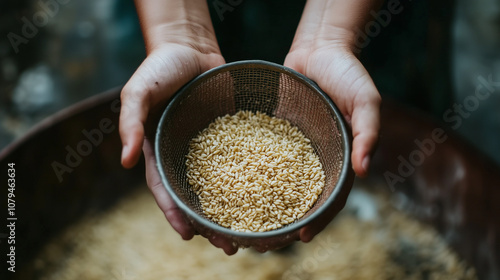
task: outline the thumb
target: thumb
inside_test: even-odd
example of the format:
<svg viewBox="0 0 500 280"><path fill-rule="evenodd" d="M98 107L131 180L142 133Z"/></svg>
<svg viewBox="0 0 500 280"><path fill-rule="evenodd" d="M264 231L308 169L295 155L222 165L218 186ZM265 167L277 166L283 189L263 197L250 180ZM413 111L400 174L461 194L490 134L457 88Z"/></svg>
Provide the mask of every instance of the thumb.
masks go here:
<svg viewBox="0 0 500 280"><path fill-rule="evenodd" d="M145 124L151 114L151 111L159 108L166 103L169 98L183 85L200 72L196 59L188 56L180 58L170 51L166 50L151 53L141 65L124 87L121 93L122 108L120 114L119 128L123 146L122 153L122 165L126 168L131 168L136 164L140 156L145 134Z"/></svg>
<svg viewBox="0 0 500 280"><path fill-rule="evenodd" d="M353 148L351 156L352 165L355 172L358 176L363 177L367 175L372 153L375 148L378 138L380 126L380 114L379 110L381 101L380 95L373 84L370 88L361 93L361 100L355 100L355 103L352 115Z"/></svg>
<svg viewBox="0 0 500 280"><path fill-rule="evenodd" d="M121 95L122 106L121 107L119 123L119 130L122 141L123 148L122 151L122 165L126 168L132 168L137 162L140 156L144 138L144 127L149 111L149 105L142 96L144 96L139 89L134 89L129 82L123 89Z"/></svg>

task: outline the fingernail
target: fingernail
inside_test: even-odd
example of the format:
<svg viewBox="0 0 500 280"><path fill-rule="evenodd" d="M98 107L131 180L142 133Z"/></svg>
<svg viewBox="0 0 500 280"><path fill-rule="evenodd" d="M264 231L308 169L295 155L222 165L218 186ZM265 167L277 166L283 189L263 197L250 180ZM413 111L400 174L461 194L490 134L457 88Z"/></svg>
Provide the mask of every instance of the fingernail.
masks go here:
<svg viewBox="0 0 500 280"><path fill-rule="evenodd" d="M365 157L362 162L362 167L365 172L369 171L368 170L369 165L370 161L370 160L369 156L365 156Z"/></svg>

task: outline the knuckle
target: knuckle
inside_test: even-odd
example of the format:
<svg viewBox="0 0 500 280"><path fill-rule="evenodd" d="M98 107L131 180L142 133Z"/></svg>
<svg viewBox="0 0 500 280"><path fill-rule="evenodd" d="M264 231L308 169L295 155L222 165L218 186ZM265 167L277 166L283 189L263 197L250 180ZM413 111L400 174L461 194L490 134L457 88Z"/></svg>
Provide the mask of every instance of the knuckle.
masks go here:
<svg viewBox="0 0 500 280"><path fill-rule="evenodd" d="M359 101L361 105L368 106L374 106L379 107L381 102L381 97L377 90L375 89L376 90L371 90L364 93L366 94L360 94L358 95L360 99Z"/></svg>
<svg viewBox="0 0 500 280"><path fill-rule="evenodd" d="M150 89L142 85L132 82L134 81L129 81L124 87L121 92L120 96L122 101L124 105L130 105L130 103L142 103L142 101L147 99L149 94L150 94Z"/></svg>
<svg viewBox="0 0 500 280"><path fill-rule="evenodd" d="M147 179L148 182L147 182L150 189L153 194L156 198L160 198L164 195L163 193L165 190L161 181L153 182L149 182L151 181L148 177Z"/></svg>

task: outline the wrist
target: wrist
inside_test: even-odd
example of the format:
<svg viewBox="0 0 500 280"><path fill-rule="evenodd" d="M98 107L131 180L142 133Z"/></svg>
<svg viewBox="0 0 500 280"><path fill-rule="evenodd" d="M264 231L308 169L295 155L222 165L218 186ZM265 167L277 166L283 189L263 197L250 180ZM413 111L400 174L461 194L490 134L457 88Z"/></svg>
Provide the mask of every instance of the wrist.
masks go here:
<svg viewBox="0 0 500 280"><path fill-rule="evenodd" d="M292 49L306 47L315 50L326 47L331 48L337 48L352 51L357 49L357 38L359 29L362 28L371 17L371 12L377 10L381 4L381 0L352 0L348 1L338 0L309 0L306 5L293 42Z"/></svg>
<svg viewBox="0 0 500 280"><path fill-rule="evenodd" d="M176 20L154 26L143 32L147 51L148 54L157 49L161 48L166 45L179 45L192 48L202 53L207 54L215 53L220 54L220 51L215 34L211 26L207 26L200 22L189 20Z"/></svg>
<svg viewBox="0 0 500 280"><path fill-rule="evenodd" d="M197 49L202 52L211 53L215 52L220 53L211 20L206 1L202 0L185 0L181 1L161 0L137 0L135 1L145 43L148 54L154 50L168 44L174 44L187 46Z"/></svg>
<svg viewBox="0 0 500 280"><path fill-rule="evenodd" d="M334 49L346 51L353 51L355 47L355 33L349 30L335 26L330 26L324 25L312 32L298 30L295 36L291 46L290 52L301 50L307 50L308 52L312 52L327 49Z"/></svg>

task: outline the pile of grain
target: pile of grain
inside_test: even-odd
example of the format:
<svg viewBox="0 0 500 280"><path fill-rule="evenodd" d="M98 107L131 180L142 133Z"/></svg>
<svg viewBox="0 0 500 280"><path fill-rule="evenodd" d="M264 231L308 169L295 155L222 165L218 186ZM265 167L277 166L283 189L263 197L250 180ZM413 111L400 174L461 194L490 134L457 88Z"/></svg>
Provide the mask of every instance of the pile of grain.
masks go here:
<svg viewBox="0 0 500 280"><path fill-rule="evenodd" d="M239 231L266 231L279 228L300 218L313 206L324 187L325 177L321 163L310 142L299 129L288 122L259 112L240 111L234 115L219 117L191 141L186 161L188 182L194 189L199 198L203 211L207 217L221 225Z"/></svg>
<svg viewBox="0 0 500 280"><path fill-rule="evenodd" d="M75 224L56 238L45 247L34 262L32 274L40 277L24 277L19 279L62 280L97 280L202 279L281 280L350 279L364 280L409 279L476 279L474 271L463 263L434 230L393 209L387 197L370 194L369 199L376 201L376 218L362 221L357 214L362 211L351 206L356 193L350 197L346 207L328 227L311 242L307 244L297 242L291 247L283 251L260 254L251 249L240 250L236 255L228 257L221 250L214 247L204 238L197 236L192 240L183 242L168 224L147 188L143 188L121 200L119 204L101 215L95 215ZM364 200L357 205L368 205Z"/></svg>

